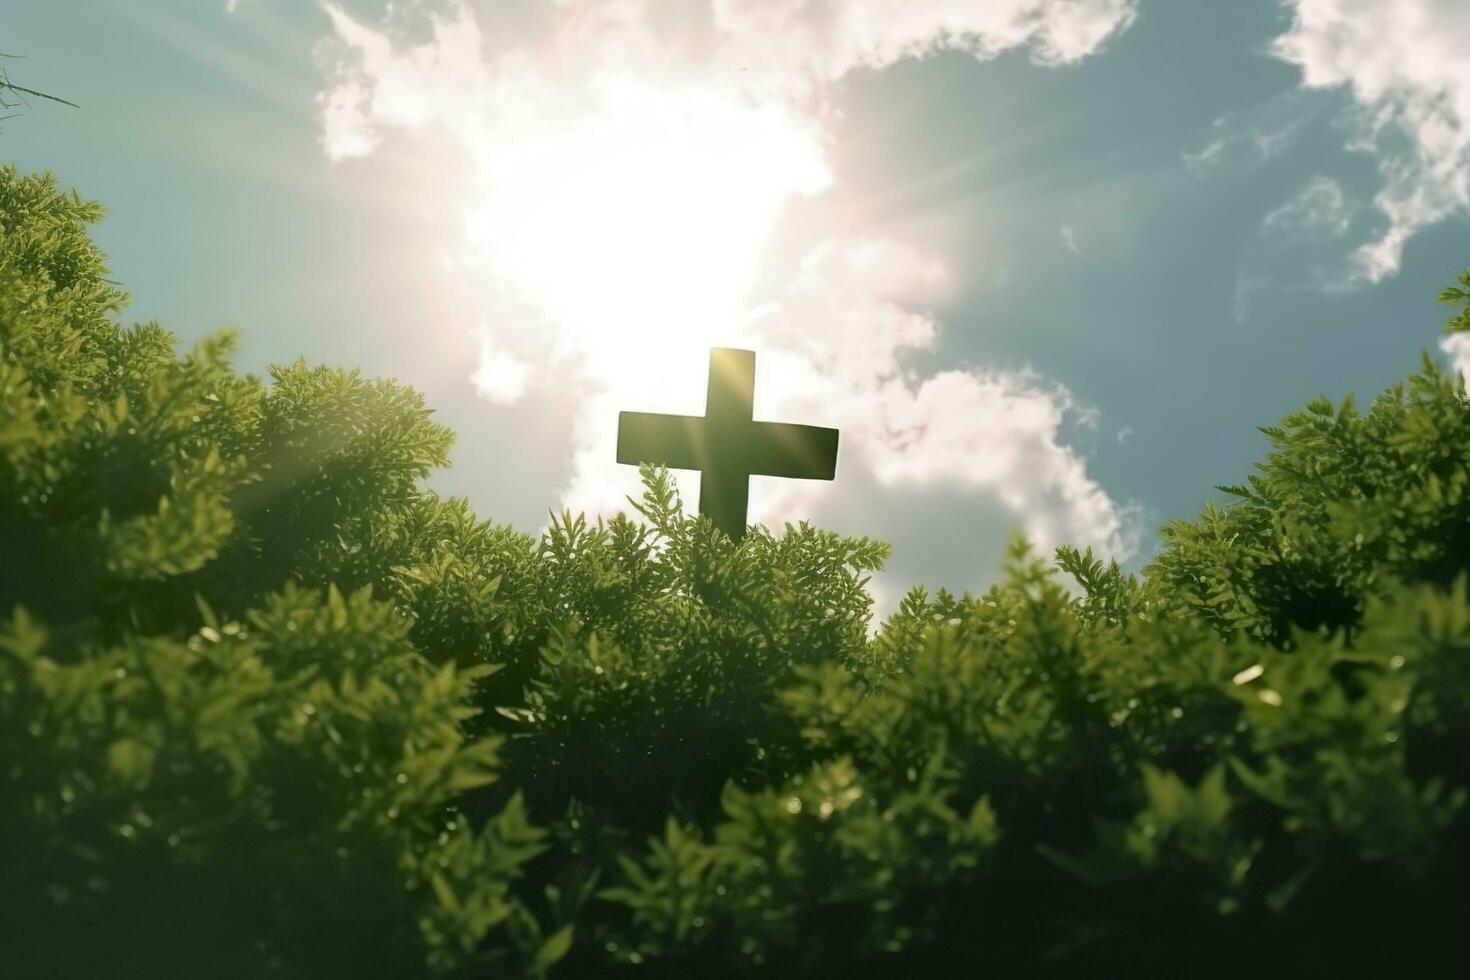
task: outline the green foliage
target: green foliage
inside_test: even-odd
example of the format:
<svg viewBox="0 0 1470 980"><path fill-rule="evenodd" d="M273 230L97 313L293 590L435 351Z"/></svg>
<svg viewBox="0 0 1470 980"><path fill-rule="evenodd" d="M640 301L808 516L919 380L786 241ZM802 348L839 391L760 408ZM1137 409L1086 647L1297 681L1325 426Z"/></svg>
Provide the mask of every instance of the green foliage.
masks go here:
<svg viewBox="0 0 1470 980"><path fill-rule="evenodd" d="M876 629L864 585L888 548L802 526L753 530L738 544L683 509L666 472L647 468L635 517L557 516L539 537L477 520L466 504L421 489L427 470L444 464L450 438L410 388L295 362L262 379L234 373L228 333L182 354L158 325L117 326L123 302L85 230L101 209L9 167L0 171L0 934L7 974L23 977L884 976L897 970L1037 976L1364 972L1378 952L1401 973L1456 949L1457 870L1470 861L1470 567L1470 401L1430 362L1363 412L1319 398L1266 431L1273 449L1228 505L1167 526L1163 550L1139 577L1066 546L1048 564L1014 538L1000 583L978 596L913 590ZM1444 298L1470 302L1470 279Z"/></svg>
<svg viewBox="0 0 1470 980"><path fill-rule="evenodd" d="M535 957L539 928L511 891L524 865L545 847L546 830L530 825L517 795L471 821L459 802L498 777L504 740L474 727L475 693L491 671L483 659L432 656L435 641L482 597L478 580L442 586L405 577L442 547L416 529L449 525L468 554L521 547L516 536L486 531L414 485L443 456L449 433L430 423L415 393L341 372L277 368L272 389L229 368L230 336L215 337L179 359L172 338L154 323L124 331L110 320L125 298L100 280L106 269L84 230L101 209L57 192L54 179L0 169L0 453L0 610L0 848L0 940L15 976L322 976L457 970L495 959L515 970Z"/></svg>
<svg viewBox="0 0 1470 980"><path fill-rule="evenodd" d="M1458 285L1447 287L1441 291L1438 298L1439 302L1449 305L1457 305L1461 308L1448 320L1442 332L1446 335L1470 330L1470 269L1468 269L1458 278Z"/></svg>

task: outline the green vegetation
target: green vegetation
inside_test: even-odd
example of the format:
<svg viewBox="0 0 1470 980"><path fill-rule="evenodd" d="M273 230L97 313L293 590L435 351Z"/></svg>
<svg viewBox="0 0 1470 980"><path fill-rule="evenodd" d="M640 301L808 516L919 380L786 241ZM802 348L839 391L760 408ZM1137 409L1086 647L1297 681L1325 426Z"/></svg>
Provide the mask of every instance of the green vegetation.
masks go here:
<svg viewBox="0 0 1470 980"><path fill-rule="evenodd" d="M117 326L123 303L85 229L101 210L39 178L0 168L0 970L6 977L578 977L1125 976L1360 972L1381 961L1404 973L1462 946L1459 872L1470 866L1470 596L1470 400L1431 360L1364 413L1320 399L1265 431L1275 448L1230 505L1166 527L1162 554L1137 578L1067 547L1053 561L1083 585L1078 598L1017 538L1002 583L978 597L912 592L873 636L863 582L887 548L801 526L774 537L757 528L738 546L682 511L665 473L648 469L638 517L593 524L568 514L538 539L488 523L419 486L451 441L409 388L299 363L273 369L271 383L234 373L224 333L182 356L159 325Z"/></svg>

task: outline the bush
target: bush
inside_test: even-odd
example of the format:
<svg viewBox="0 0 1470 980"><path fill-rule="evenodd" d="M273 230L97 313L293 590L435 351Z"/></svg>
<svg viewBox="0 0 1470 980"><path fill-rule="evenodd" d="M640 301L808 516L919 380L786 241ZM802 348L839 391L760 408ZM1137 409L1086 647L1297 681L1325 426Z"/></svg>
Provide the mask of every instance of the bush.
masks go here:
<svg viewBox="0 0 1470 980"><path fill-rule="evenodd" d="M1038 976L1278 973L1428 964L1459 947L1455 871L1470 862L1465 805L1470 778L1469 401L1431 360L1362 413L1319 399L1265 431L1275 448L1229 506L1165 527L1162 553L1137 577L1066 547L1048 564L1014 538L1002 582L979 596L915 591L872 633L864 576L882 566L887 546L801 526L752 531L739 546L684 511L665 472L647 468L637 519L561 516L539 539L488 523L420 486L451 440L408 387L299 363L272 369L270 384L231 369L232 335L221 332L182 356L159 325L117 326L123 303L85 229L101 210L41 177L1 168L0 196L0 946L15 977L885 976L896 970Z"/></svg>

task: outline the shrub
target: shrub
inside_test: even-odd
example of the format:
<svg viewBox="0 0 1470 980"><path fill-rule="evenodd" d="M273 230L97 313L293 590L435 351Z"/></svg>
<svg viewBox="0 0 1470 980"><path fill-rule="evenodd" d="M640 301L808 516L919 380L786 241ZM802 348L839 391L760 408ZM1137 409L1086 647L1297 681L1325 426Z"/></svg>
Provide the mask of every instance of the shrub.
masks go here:
<svg viewBox="0 0 1470 980"><path fill-rule="evenodd" d="M1165 527L1162 552L1136 577L1066 546L1048 564L1015 537L1001 582L981 595L913 592L872 632L864 576L882 566L887 546L798 526L753 530L738 546L682 508L666 472L649 468L635 514L597 523L566 513L537 538L476 519L463 499L442 499L420 486L451 440L410 388L299 362L272 369L270 382L231 369L232 335L222 332L182 356L159 325L117 326L123 302L85 230L101 210L39 177L0 168L0 944L15 977L886 976L896 970L1038 976L1362 972L1376 961L1406 970L1457 949L1458 870L1470 860L1464 802L1470 781L1470 504L1466 497L1470 401L1431 361L1361 412L1320 399L1265 431L1274 448L1229 505Z"/></svg>

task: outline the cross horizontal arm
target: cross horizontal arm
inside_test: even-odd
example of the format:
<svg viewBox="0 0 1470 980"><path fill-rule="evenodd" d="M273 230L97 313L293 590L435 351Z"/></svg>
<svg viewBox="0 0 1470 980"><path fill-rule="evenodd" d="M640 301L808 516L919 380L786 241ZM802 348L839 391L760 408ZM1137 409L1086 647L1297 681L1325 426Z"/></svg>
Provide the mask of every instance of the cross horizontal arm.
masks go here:
<svg viewBox="0 0 1470 980"><path fill-rule="evenodd" d="M704 419L698 417L623 411L618 416L617 463L635 465L647 462L675 469L702 469L708 462L704 434Z"/></svg>
<svg viewBox="0 0 1470 980"><path fill-rule="evenodd" d="M750 426L751 440L745 454L750 463L748 472L753 475L802 479L834 480L839 434L837 429L789 423L756 422Z"/></svg>

